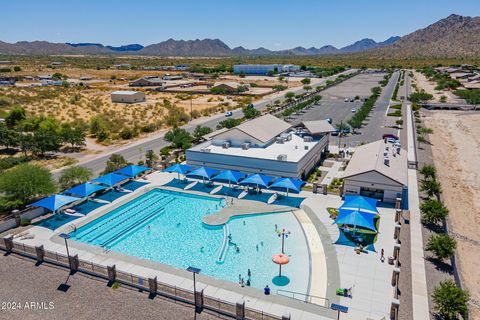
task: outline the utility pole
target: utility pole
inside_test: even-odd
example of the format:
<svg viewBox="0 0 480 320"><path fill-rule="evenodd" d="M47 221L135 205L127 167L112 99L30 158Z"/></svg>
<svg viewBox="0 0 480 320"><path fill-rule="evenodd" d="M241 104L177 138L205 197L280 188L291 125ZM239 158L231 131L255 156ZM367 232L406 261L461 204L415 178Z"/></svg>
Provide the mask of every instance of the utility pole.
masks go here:
<svg viewBox="0 0 480 320"><path fill-rule="evenodd" d="M190 121L194 120L193 119L193 106L192 95L190 95L190 118L191 116Z"/></svg>
<svg viewBox="0 0 480 320"><path fill-rule="evenodd" d="M341 120L339 130L339 134L338 147L338 151L337 160L340 155L341 141L342 132L343 128L343 120Z"/></svg>

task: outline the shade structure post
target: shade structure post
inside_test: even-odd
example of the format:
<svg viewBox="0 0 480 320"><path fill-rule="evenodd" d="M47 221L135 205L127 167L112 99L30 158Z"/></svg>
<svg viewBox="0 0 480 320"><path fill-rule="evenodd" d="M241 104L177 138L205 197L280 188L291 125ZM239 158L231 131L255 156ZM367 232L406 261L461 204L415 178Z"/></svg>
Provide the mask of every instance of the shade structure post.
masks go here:
<svg viewBox="0 0 480 320"><path fill-rule="evenodd" d="M282 275L281 273L282 269L282 264L279 264L279 277L283 276Z"/></svg>

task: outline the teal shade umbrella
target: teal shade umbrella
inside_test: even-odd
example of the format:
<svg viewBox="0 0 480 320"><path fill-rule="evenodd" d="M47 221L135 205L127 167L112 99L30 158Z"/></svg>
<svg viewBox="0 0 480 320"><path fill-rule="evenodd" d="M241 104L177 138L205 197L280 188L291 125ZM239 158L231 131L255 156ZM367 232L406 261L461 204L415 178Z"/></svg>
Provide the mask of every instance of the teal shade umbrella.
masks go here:
<svg viewBox="0 0 480 320"><path fill-rule="evenodd" d="M128 166L118 170L114 171L115 174L124 175L128 176L132 178L139 174L140 173L150 170L151 170L151 168L135 165L128 165Z"/></svg>
<svg viewBox="0 0 480 320"><path fill-rule="evenodd" d="M276 180L268 187L268 188L272 190L283 191L287 193L287 197L289 192L298 193L300 193L301 189L301 188L305 183L306 182L297 179L289 178L280 178Z"/></svg>
<svg viewBox="0 0 480 320"><path fill-rule="evenodd" d="M92 194L98 191L106 189L107 187L97 184L93 184L88 182L76 186L67 190L66 190L62 193L67 194L74 195L82 197L87 197Z"/></svg>
<svg viewBox="0 0 480 320"><path fill-rule="evenodd" d="M260 186L264 188L267 188L269 184L273 179L274 181L274 177L271 176L267 176L259 174L251 174L239 183L241 185L250 186L259 188Z"/></svg>
<svg viewBox="0 0 480 320"><path fill-rule="evenodd" d="M90 182L94 182L106 185L110 187L111 187L119 183L120 182L128 179L129 178L123 175L119 175L114 173L110 173L105 175L104 175L90 181Z"/></svg>
<svg viewBox="0 0 480 320"><path fill-rule="evenodd" d="M64 206L76 201L81 200L81 198L75 197L59 194L54 194L56 195L49 196L27 206L29 206L42 207L51 211L54 212L58 209Z"/></svg>
<svg viewBox="0 0 480 320"><path fill-rule="evenodd" d="M163 170L163 172L176 173L178 174L178 179L180 178L180 174L185 175L189 172L194 170L195 168L195 167L187 165L181 164L175 164Z"/></svg>
<svg viewBox="0 0 480 320"><path fill-rule="evenodd" d="M362 196L354 195L346 195L345 198L344 202L340 208L338 209L357 210L362 212L377 213L378 213L376 206L378 200L376 199Z"/></svg>

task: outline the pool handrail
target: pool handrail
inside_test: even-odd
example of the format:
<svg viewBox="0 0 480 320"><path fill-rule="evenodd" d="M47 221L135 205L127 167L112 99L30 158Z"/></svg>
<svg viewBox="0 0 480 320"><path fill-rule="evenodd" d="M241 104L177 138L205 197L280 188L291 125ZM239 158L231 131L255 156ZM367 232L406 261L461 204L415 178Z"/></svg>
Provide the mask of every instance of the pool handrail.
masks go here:
<svg viewBox="0 0 480 320"><path fill-rule="evenodd" d="M230 232L228 224L229 223L225 224L223 229L224 233L224 235L222 245L220 249L219 254L216 261L217 264L222 264L224 261L226 256L228 245L228 239Z"/></svg>

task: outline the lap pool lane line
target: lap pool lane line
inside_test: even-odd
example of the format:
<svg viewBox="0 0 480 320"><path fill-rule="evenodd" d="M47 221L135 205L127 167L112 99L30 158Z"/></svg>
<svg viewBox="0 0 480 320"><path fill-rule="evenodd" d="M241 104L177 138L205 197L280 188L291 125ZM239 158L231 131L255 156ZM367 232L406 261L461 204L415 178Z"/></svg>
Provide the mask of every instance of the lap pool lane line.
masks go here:
<svg viewBox="0 0 480 320"><path fill-rule="evenodd" d="M310 267L310 289L308 294L311 296L322 297L327 297L327 279L328 279L326 258L322 242L315 227L315 226L306 213L302 209L293 211L303 229L309 247L311 264ZM326 300L318 298L312 297L311 303L325 306Z"/></svg>

